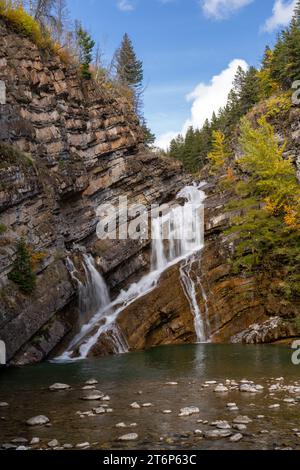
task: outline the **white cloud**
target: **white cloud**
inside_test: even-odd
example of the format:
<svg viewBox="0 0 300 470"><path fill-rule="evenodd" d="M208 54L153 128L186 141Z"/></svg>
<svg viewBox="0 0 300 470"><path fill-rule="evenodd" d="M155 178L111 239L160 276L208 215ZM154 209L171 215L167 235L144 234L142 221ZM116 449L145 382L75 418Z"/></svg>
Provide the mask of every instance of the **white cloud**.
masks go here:
<svg viewBox="0 0 300 470"><path fill-rule="evenodd" d="M131 0L119 0L117 4L118 8L122 11L132 11L134 10L134 6Z"/></svg>
<svg viewBox="0 0 300 470"><path fill-rule="evenodd" d="M282 0L275 0L272 12L272 16L267 19L262 29L267 32L271 32L275 30L279 27L288 25L293 15L294 10L297 2L297 0L290 0L286 1Z"/></svg>
<svg viewBox="0 0 300 470"><path fill-rule="evenodd" d="M254 0L201 0L201 5L204 12L207 16L217 19L222 19L226 18L239 9L251 3Z"/></svg>
<svg viewBox="0 0 300 470"><path fill-rule="evenodd" d="M192 92L187 95L187 99L191 102L191 116L183 125L180 132L170 131L158 137L156 144L159 147L166 149L169 145L170 141L180 133L185 134L189 126L192 126L196 128L201 128L206 120L212 117L213 112L217 113L220 108L226 106L228 95L232 87L234 78L238 67L241 66L244 70L248 69L248 63L240 59L236 59L229 63L229 66L218 75L214 76L208 84L200 83Z"/></svg>
<svg viewBox="0 0 300 470"><path fill-rule="evenodd" d="M156 140L155 145L160 148L166 150L167 150L170 144L170 142L180 133L178 133L171 131L170 131L159 136Z"/></svg>

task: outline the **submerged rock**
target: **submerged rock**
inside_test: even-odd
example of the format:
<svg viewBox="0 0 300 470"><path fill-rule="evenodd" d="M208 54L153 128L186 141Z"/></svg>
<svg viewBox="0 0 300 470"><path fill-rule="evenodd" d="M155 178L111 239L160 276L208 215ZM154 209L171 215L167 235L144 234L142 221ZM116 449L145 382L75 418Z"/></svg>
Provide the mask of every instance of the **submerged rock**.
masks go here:
<svg viewBox="0 0 300 470"><path fill-rule="evenodd" d="M106 409L103 407L96 407L98 408L94 408L93 410L96 415L102 414L106 413Z"/></svg>
<svg viewBox="0 0 300 470"><path fill-rule="evenodd" d="M219 384L214 390L215 393L227 393L229 391L228 387L224 386L223 384Z"/></svg>
<svg viewBox="0 0 300 470"><path fill-rule="evenodd" d="M16 438L12 440L11 439L11 443L16 444L24 444L28 443L28 439L21 437L17 437L19 438Z"/></svg>
<svg viewBox="0 0 300 470"><path fill-rule="evenodd" d="M122 436L117 439L120 441L133 441L138 439L138 434L134 433L129 433L131 434L127 434Z"/></svg>
<svg viewBox="0 0 300 470"><path fill-rule="evenodd" d="M207 431L204 433L204 437L208 439L218 439L230 437L232 434L233 433L229 430L226 430L218 429L216 430Z"/></svg>
<svg viewBox="0 0 300 470"><path fill-rule="evenodd" d="M49 387L50 392L51 391L60 391L69 390L71 388L70 385L66 384L58 383L56 383L52 385Z"/></svg>
<svg viewBox="0 0 300 470"><path fill-rule="evenodd" d="M13 450L17 448L17 445L9 443L4 443L6 444L2 444L1 447L4 450Z"/></svg>
<svg viewBox="0 0 300 470"><path fill-rule="evenodd" d="M255 386L253 386L249 384L241 384L239 390L241 391L239 392L250 393L257 393L258 391Z"/></svg>
<svg viewBox="0 0 300 470"><path fill-rule="evenodd" d="M244 424L233 424L233 426L232 427L237 430L240 431L245 431L247 428L248 427Z"/></svg>
<svg viewBox="0 0 300 470"><path fill-rule="evenodd" d="M97 385L98 383L99 382L95 379L92 379L88 380L84 383L87 385Z"/></svg>
<svg viewBox="0 0 300 470"><path fill-rule="evenodd" d="M101 399L105 396L104 395L102 392L96 391L81 397L82 400L91 401L96 401Z"/></svg>
<svg viewBox="0 0 300 470"><path fill-rule="evenodd" d="M229 421L222 420L218 420L220 421L216 421L212 423L211 424L211 425L217 427L218 429L222 429L226 430L227 429L231 429L231 425L227 422Z"/></svg>
<svg viewBox="0 0 300 470"><path fill-rule="evenodd" d="M234 425L235 424L245 424L245 425L253 422L252 421L248 416L239 416L237 417L233 420Z"/></svg>

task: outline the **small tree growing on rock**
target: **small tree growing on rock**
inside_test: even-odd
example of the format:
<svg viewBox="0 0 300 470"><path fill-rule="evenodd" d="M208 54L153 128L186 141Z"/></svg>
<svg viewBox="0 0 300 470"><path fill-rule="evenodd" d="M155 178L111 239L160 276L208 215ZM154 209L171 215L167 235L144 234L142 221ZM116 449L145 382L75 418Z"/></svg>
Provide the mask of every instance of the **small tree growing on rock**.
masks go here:
<svg viewBox="0 0 300 470"><path fill-rule="evenodd" d="M31 294L34 290L36 286L36 276L33 270L30 252L23 238L18 241L17 246L17 250L16 257L15 261L13 265L13 270L9 273L8 278L15 283L24 294Z"/></svg>
<svg viewBox="0 0 300 470"><path fill-rule="evenodd" d="M81 66L81 73L82 77L89 80L92 76L90 69L90 65L92 61L93 57L93 51L95 44L95 42L87 32L80 26L77 31L77 38L79 50L79 54Z"/></svg>

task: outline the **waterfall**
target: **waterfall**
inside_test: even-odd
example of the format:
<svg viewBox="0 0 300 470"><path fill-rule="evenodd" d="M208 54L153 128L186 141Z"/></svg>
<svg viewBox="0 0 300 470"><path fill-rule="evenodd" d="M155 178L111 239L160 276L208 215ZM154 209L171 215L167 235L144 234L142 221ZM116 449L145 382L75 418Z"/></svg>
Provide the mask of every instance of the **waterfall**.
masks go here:
<svg viewBox="0 0 300 470"><path fill-rule="evenodd" d="M95 312L107 311L107 309L111 303L109 292L106 284L103 278L95 266L94 260L91 255L83 255L83 267L85 274L85 284L79 278L79 274L70 258L67 257L66 264L72 278L78 285L79 309L81 317L80 318L80 323L84 323L84 319L87 320L87 315L94 317ZM72 358L73 350L80 342L82 338L89 330L89 322L85 323L81 328L80 332L76 335L70 344L67 351L57 359L64 361ZM118 345L114 348L116 353L121 350L126 353L127 347L124 338L118 328L113 328L111 334L113 343ZM79 350L81 355L84 355L85 351L85 345L82 345Z"/></svg>
<svg viewBox="0 0 300 470"><path fill-rule="evenodd" d="M120 331L116 322L119 315L130 305L140 298L146 295L155 289L163 272L172 266L185 261L181 269L181 276L185 292L189 300L192 312L195 318L195 327L198 340L205 341L205 333L201 313L197 304L196 293L196 287L190 275L193 257L203 249L204 243L204 212L203 203L205 195L200 186L186 186L178 195L177 199L184 199L186 202L184 206L178 205L170 209L168 213L153 219L151 228L152 232L152 246L151 269L149 273L141 278L138 282L131 284L128 290L122 290L119 295L114 301L110 302L104 281L96 269L91 257L86 257L85 262L91 282L89 287L94 293L94 288L99 289L102 302L97 311L71 343L66 353L59 359L64 360L73 358L74 350L78 351L79 359L85 359L103 334L107 334L111 337L115 352L122 353L128 350L126 340Z"/></svg>
<svg viewBox="0 0 300 470"><path fill-rule="evenodd" d="M205 325L203 319L202 313L199 306L197 299L197 293L195 281L193 280L192 273L192 267L196 260L196 255L194 254L184 263L182 265L180 269L181 281L185 294L189 302L190 307L192 314L193 312L194 320L195 330L198 342L201 343L205 342L207 337L205 329Z"/></svg>
<svg viewBox="0 0 300 470"><path fill-rule="evenodd" d="M82 310L87 312L91 311L95 314L95 311L101 310L111 303L111 301L107 286L103 278L98 271L95 266L94 259L89 255L84 255L84 266L86 277L87 282L81 300L81 306Z"/></svg>

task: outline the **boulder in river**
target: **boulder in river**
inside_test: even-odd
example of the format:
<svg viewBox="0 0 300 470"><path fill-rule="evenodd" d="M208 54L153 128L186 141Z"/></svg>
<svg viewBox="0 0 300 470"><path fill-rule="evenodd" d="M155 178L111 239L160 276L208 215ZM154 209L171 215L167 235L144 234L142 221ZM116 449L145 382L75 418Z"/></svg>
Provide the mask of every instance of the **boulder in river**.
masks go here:
<svg viewBox="0 0 300 470"><path fill-rule="evenodd" d="M214 390L215 393L226 393L230 390L227 387L222 384L219 384Z"/></svg>
<svg viewBox="0 0 300 470"><path fill-rule="evenodd" d="M48 424L50 422L49 418L43 415L41 415L33 417L28 420L27 420L26 424L30 426L40 426Z"/></svg>
<svg viewBox="0 0 300 470"><path fill-rule="evenodd" d="M231 429L231 425L227 422L229 421L221 420L217 420L219 421L216 421L210 424L213 426L214 426L219 429Z"/></svg>
<svg viewBox="0 0 300 470"><path fill-rule="evenodd" d="M207 431L204 433L204 437L207 439L220 439L230 437L232 434L233 433L229 430L216 429L216 430Z"/></svg>
<svg viewBox="0 0 300 470"><path fill-rule="evenodd" d="M17 437L19 438L16 438L12 440L11 439L11 443L16 444L24 444L28 443L28 439L21 437Z"/></svg>
<svg viewBox="0 0 300 470"><path fill-rule="evenodd" d="M179 414L178 416L182 417L200 413L200 409L194 406L189 406L191 407L186 407L181 409Z"/></svg>
<svg viewBox="0 0 300 470"><path fill-rule="evenodd" d="M49 446L47 447L54 448L56 447L59 446L59 442L55 439L52 439L54 440L49 441L47 445Z"/></svg>
<svg viewBox="0 0 300 470"><path fill-rule="evenodd" d="M129 433L131 434L127 434L122 436L117 439L120 441L133 441L138 439L138 434L134 433Z"/></svg>
<svg viewBox="0 0 300 470"><path fill-rule="evenodd" d="M230 437L230 441L235 443L238 442L243 439L243 435L240 433L236 434L234 434L234 435Z"/></svg>
<svg viewBox="0 0 300 470"><path fill-rule="evenodd" d="M80 443L76 445L76 448L81 449L86 449L90 447L90 443L88 442L83 442L85 443Z"/></svg>
<svg viewBox="0 0 300 470"><path fill-rule="evenodd" d="M246 425L252 422L252 420L247 416L239 416L237 417L233 420L234 425L235 424L244 424Z"/></svg>
<svg viewBox="0 0 300 470"><path fill-rule="evenodd" d="M93 411L96 415L102 414L106 413L106 409L105 408L100 406L101 407L94 408Z"/></svg>
<svg viewBox="0 0 300 470"><path fill-rule="evenodd" d="M40 442L40 438L36 437L33 437L30 442L30 445L38 445Z"/></svg>
<svg viewBox="0 0 300 470"><path fill-rule="evenodd" d="M133 403L129 406L133 409L139 409L142 407L136 402Z"/></svg>
<svg viewBox="0 0 300 470"><path fill-rule="evenodd" d="M255 386L254 386L250 384L242 383L239 388L240 392L249 393L257 393L258 391Z"/></svg>
<svg viewBox="0 0 300 470"><path fill-rule="evenodd" d="M95 379L92 379L88 380L84 383L87 385L97 385L98 383L99 382Z"/></svg>
<svg viewBox="0 0 300 470"><path fill-rule="evenodd" d="M90 401L96 401L101 399L105 396L104 395L102 392L98 391L94 391L80 398L83 400Z"/></svg>
<svg viewBox="0 0 300 470"><path fill-rule="evenodd" d="M50 391L60 391L69 390L71 388L70 385L61 383L56 383L52 385L49 388Z"/></svg>

